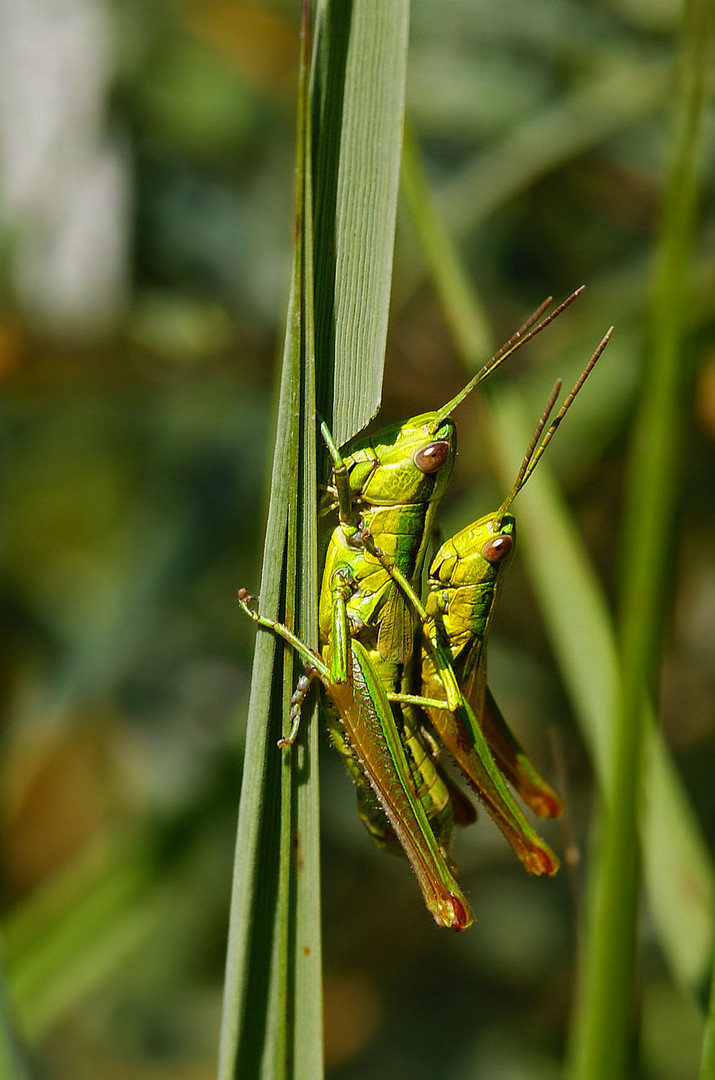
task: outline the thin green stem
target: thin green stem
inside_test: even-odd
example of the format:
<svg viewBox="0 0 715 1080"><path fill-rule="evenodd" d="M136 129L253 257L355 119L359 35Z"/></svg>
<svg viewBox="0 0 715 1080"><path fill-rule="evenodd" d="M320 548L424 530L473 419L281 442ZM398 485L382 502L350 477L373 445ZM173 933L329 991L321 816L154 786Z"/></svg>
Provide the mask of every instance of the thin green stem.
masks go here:
<svg viewBox="0 0 715 1080"><path fill-rule="evenodd" d="M572 1073L574 1080L618 1080L631 1074L630 1062L634 1025L634 991L639 889L638 819L641 794L645 718L651 696L655 694L664 632L664 612L668 596L671 537L675 520L678 434L687 391L682 354L699 171L698 162L712 7L710 0L685 0L674 121L651 308L648 356L631 459L624 540L623 582L620 621L621 682L609 780L601 812L600 841L593 872L585 948L574 1022Z"/></svg>

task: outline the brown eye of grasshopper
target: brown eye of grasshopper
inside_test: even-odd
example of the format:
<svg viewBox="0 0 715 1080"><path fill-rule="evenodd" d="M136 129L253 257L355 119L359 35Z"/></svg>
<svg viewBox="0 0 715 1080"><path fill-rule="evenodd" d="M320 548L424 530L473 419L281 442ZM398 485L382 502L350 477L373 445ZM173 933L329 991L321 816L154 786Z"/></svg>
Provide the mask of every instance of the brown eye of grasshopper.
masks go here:
<svg viewBox="0 0 715 1080"><path fill-rule="evenodd" d="M484 545L481 551L482 557L488 562L492 564L497 563L506 557L512 549L513 541L511 536L507 535L501 535L488 540Z"/></svg>
<svg viewBox="0 0 715 1080"><path fill-rule="evenodd" d="M431 474L437 472L442 466L448 458L450 451L450 444L445 440L437 440L417 450L413 457L413 461L416 467L424 474Z"/></svg>

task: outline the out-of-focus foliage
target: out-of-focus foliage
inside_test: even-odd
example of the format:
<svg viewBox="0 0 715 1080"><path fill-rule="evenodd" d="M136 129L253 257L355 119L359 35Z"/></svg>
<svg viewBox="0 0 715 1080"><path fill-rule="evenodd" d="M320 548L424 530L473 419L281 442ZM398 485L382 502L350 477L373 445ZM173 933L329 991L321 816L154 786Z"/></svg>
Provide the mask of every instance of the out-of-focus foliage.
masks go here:
<svg viewBox="0 0 715 1080"><path fill-rule="evenodd" d="M3 704L2 843L6 961L21 1026L52 1077L210 1078L214 1074L246 683L253 633L234 612L233 590L258 581L274 366L289 280L297 5L237 0L105 4L100 0L0 2L0 231L3 299L0 326L2 529L0 533ZM537 411L556 374L572 378L609 321L618 333L551 454L605 585L614 588L622 466L640 355L640 331L666 136L665 111L679 3L653 0L422 0L414 5L408 105L439 195L501 339L545 296L588 282L588 297L507 372ZM460 939L439 933L426 916L408 869L373 850L357 821L349 782L328 750L323 755L324 906L328 1067L334 1077L547 1080L559 1075L573 976L573 906L581 890L577 872L546 882L527 879L487 820L457 839L456 854L479 924ZM687 436L679 534L673 538L673 621L663 678L663 724L703 827L714 836L712 721L715 661L715 518L712 505L715 415L713 204L703 207L691 320L700 369L692 368L695 405ZM489 673L505 713L543 766L565 788L572 814L548 836L560 849L587 841L592 778L516 557L492 647ZM445 402L462 380L407 225L399 236L383 419L401 418ZM642 1075L650 1080L684 1080L696 1071L701 1020L696 1004L671 985L645 918ZM452 491L488 506L495 495L469 413L461 418L462 453ZM464 523L456 498L444 511L444 530Z"/></svg>

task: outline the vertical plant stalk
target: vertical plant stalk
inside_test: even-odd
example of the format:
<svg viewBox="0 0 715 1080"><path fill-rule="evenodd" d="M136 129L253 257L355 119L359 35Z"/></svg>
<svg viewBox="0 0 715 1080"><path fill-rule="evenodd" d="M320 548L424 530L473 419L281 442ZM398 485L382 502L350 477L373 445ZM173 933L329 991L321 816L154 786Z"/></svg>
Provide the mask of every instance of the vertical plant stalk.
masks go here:
<svg viewBox="0 0 715 1080"><path fill-rule="evenodd" d="M317 646L317 561L316 402L342 443L366 424L377 408L383 368L404 109L409 0L351 0L350 4L319 0L309 81L309 0L304 0L296 165L295 245L260 596L262 614L288 623L309 646ZM323 1075L316 708L304 709L300 740L280 753L275 745L289 716L289 701L299 669L291 650L267 630L258 632L254 659L234 870L218 1080L318 1080Z"/></svg>
<svg viewBox="0 0 715 1080"><path fill-rule="evenodd" d="M631 1075L630 1042L633 1031L635 965L639 887L638 814L640 804L644 738L649 701L656 696L671 564L670 551L674 532L680 420L686 402L687 384L682 356L699 177L699 152L712 19L712 0L685 0L674 104L674 116L650 311L647 357L630 465L624 538L621 548L624 553L619 628L621 671L609 782L602 801L597 855L592 872L583 959L577 997L572 1054L572 1080L616 1080Z"/></svg>
<svg viewBox="0 0 715 1080"><path fill-rule="evenodd" d="M403 126L410 9L409 0L318 0L312 93L314 135L316 346L320 368L318 397L320 410L339 447L352 437L375 415L380 403L390 295Z"/></svg>
<svg viewBox="0 0 715 1080"><path fill-rule="evenodd" d="M249 711L235 862L219 1060L219 1080L248 1076L277 1080L297 1076L322 1076L322 1023L320 973L320 918L318 842L317 735L314 719L306 715L308 733L295 753L279 752L276 745L286 719L296 675L293 657L271 634L257 634ZM309 108L309 10L306 2L303 8L296 159L295 242L291 289L283 358L277 428L261 586L261 608L272 617L287 620L308 643L317 644L317 494L315 448L315 389L312 302L312 249ZM300 1050L303 1072L296 1073L296 1045ZM311 1002L307 1008L296 1008L299 986L301 1002Z"/></svg>

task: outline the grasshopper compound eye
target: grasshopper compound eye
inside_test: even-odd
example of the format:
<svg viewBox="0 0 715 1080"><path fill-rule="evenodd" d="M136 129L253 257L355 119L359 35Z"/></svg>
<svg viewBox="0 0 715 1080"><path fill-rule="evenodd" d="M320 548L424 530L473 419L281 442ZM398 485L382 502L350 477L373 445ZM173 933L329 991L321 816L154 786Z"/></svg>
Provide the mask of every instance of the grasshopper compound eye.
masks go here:
<svg viewBox="0 0 715 1080"><path fill-rule="evenodd" d="M511 551L513 544L513 538L509 535L501 535L488 540L484 545L481 551L482 557L491 564L497 563L504 559Z"/></svg>
<svg viewBox="0 0 715 1080"><path fill-rule="evenodd" d="M437 440L418 449L413 456L413 461L416 467L423 473L429 475L437 472L445 464L450 452L450 443L445 440Z"/></svg>

